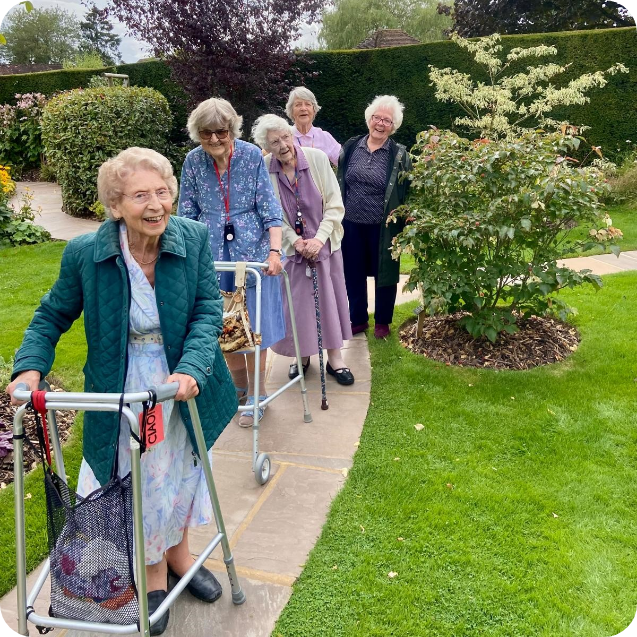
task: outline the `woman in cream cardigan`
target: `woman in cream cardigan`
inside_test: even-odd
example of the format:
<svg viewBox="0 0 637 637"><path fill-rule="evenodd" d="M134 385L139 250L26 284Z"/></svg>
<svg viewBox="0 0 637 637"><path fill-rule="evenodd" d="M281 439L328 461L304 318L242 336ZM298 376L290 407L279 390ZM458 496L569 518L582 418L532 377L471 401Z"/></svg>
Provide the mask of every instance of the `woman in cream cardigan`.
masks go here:
<svg viewBox="0 0 637 637"><path fill-rule="evenodd" d="M310 262L316 265L318 280L323 345L327 350L328 357L327 372L343 385L352 385L354 377L344 361L341 350L344 341L352 337L341 250L343 231L342 221L344 210L339 187L327 156L323 151L311 148L302 148L295 144L292 128L285 120L271 113L261 117L255 122L252 132L253 138L260 147L270 153L265 159L272 185L284 211L282 248L286 258L284 266L289 276L298 330L304 373L308 369L311 355L318 354L318 346ZM295 355L291 331L289 310L284 294L284 312L286 323L286 337L272 347L276 353L291 357ZM289 377L294 378L298 373L297 364L290 365Z"/></svg>

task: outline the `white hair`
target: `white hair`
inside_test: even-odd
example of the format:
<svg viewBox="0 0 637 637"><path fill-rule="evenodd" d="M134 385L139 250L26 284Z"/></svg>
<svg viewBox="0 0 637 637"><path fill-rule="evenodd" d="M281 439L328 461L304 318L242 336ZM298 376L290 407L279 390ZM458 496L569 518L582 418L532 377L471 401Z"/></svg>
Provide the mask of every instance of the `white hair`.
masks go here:
<svg viewBox="0 0 637 637"><path fill-rule="evenodd" d="M165 182L172 196L173 202L176 198L178 190L177 180L173 173L172 167L168 159L156 151L151 149L138 147L131 147L122 151L115 157L108 160L101 165L98 171L97 184L99 201L103 204L108 217L114 219L111 207L120 200L123 192L122 187L122 181L139 170L151 170L157 173Z"/></svg>
<svg viewBox="0 0 637 637"><path fill-rule="evenodd" d="M292 135L293 133L292 127L283 118L273 114L267 114L259 117L255 122L252 129L252 137L254 140L262 149L269 150L267 137L269 132L276 131L283 131Z"/></svg>
<svg viewBox="0 0 637 637"><path fill-rule="evenodd" d="M375 97L365 110L365 120L367 125L370 125L371 119L378 109L385 109L391 111L393 123L391 133L394 133L401 126L403 119L403 114L404 106L394 95L383 95Z"/></svg>
<svg viewBox="0 0 637 637"><path fill-rule="evenodd" d="M210 98L202 102L192 111L188 119L187 126L191 138L195 143L200 143L199 130L208 129L229 129L232 139L240 138L242 131L241 129L243 118L237 114L234 108L227 100L220 98Z"/></svg>
<svg viewBox="0 0 637 637"><path fill-rule="evenodd" d="M314 118L321 108L318 103L315 96L312 91L302 86L294 88L290 93L286 106L286 113L291 121L293 122L293 107L295 100L305 100L311 102L314 110Z"/></svg>

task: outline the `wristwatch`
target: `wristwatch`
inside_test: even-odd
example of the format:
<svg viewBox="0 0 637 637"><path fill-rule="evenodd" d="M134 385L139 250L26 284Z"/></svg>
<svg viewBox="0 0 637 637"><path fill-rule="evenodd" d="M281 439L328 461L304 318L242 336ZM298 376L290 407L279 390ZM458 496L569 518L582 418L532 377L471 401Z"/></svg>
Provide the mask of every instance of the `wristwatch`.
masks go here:
<svg viewBox="0 0 637 637"><path fill-rule="evenodd" d="M283 254L281 249L270 249L269 252L273 252L278 254L280 257Z"/></svg>

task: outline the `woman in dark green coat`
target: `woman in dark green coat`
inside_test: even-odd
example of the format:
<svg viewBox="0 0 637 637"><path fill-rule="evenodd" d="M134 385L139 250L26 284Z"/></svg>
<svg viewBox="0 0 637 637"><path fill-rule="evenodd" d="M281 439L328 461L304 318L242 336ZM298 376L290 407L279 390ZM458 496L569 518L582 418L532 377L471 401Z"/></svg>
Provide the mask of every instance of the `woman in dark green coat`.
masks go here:
<svg viewBox="0 0 637 637"><path fill-rule="evenodd" d="M236 393L217 340L222 324L222 306L206 228L202 223L170 216L178 186L168 159L149 149L129 148L100 167L97 192L110 217L97 232L70 240L63 254L59 278L39 306L16 355L10 394L21 381L34 390L52 367L56 343L83 312L88 351L85 369L85 390L91 392L137 392L167 382L179 382L175 400L162 403L165 438L142 454L142 490L149 610L152 614L166 597L168 567L179 578L193 563L188 544L188 527L210 523L212 510L201 463L196 460L193 427L184 401L196 397L208 450L232 417L237 407ZM111 476L115 451L119 448L119 472L125 476L130 466L127 424L119 424L117 414L102 412L85 413L83 459L77 490L83 496L105 484ZM221 595L221 586L203 566L187 586L191 594L210 603ZM168 612L151 629L151 635L162 634L168 623Z"/></svg>

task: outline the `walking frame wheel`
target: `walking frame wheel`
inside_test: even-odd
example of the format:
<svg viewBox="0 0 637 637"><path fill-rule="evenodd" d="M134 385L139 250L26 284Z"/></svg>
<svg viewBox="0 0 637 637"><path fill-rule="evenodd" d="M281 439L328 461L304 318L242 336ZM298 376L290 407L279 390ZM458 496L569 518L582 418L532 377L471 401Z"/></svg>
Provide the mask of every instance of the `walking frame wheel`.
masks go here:
<svg viewBox="0 0 637 637"><path fill-rule="evenodd" d="M270 475L271 467L271 463L270 459L268 455L263 453L258 456L256 461L254 470L256 482L260 485L263 485L268 482Z"/></svg>

